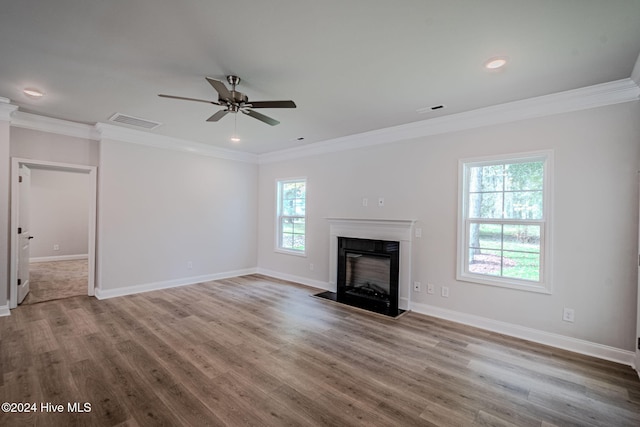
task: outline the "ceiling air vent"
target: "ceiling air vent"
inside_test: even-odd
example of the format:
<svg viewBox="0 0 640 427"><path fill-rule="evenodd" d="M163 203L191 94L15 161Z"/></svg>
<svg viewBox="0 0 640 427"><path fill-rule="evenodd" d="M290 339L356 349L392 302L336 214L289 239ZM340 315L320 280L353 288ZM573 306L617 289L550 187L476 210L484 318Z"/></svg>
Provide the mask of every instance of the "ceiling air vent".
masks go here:
<svg viewBox="0 0 640 427"><path fill-rule="evenodd" d="M109 121L128 125L142 128L147 129L154 129L161 125L161 123L148 120L127 115L121 113L117 113L110 117Z"/></svg>

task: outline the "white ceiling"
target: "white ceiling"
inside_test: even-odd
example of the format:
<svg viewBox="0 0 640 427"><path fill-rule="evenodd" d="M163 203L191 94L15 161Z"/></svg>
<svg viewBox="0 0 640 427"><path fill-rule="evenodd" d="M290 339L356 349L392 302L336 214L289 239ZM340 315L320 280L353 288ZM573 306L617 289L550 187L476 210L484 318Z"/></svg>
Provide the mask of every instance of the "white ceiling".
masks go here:
<svg viewBox="0 0 640 427"><path fill-rule="evenodd" d="M348 0L237 0L233 1L199 0L18 0L0 4L0 96L8 98L23 111L84 123L106 122L116 112L164 123L154 133L251 153L264 153L508 102L628 78L640 51L640 0ZM229 115L216 124L204 121L220 108L214 105L159 98L158 93L213 100L218 98L204 76L223 80L228 73L242 77L240 88L252 100L293 99L299 108L258 110L282 122L274 128L242 114ZM508 55L510 63L500 72L488 72L482 67L487 58ZM46 97L36 101L21 94L24 86L42 89ZM230 143L235 116L241 143ZM420 114L415 110L441 104L447 108Z"/></svg>

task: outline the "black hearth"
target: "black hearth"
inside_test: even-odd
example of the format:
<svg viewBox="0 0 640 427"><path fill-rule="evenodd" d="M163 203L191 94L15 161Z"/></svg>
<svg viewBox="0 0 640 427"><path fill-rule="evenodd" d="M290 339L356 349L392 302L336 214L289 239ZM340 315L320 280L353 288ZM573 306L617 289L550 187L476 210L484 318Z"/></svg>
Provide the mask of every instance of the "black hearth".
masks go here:
<svg viewBox="0 0 640 427"><path fill-rule="evenodd" d="M399 277L399 253L400 243L396 241L377 240L342 237L338 237L337 293L326 292L319 295L336 301L392 317L396 317L405 311L398 308Z"/></svg>

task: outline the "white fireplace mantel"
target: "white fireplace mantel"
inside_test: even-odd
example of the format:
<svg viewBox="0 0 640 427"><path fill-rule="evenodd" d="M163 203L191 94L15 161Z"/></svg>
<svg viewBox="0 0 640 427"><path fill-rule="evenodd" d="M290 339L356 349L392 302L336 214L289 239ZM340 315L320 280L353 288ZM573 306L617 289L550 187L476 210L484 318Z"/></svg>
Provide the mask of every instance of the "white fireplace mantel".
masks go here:
<svg viewBox="0 0 640 427"><path fill-rule="evenodd" d="M329 278L330 290L335 292L337 288L337 275L338 237L364 238L366 239L396 241L400 242L399 289L399 307L408 310L411 285L412 239L415 220L362 219L354 218L326 218L330 226L330 239Z"/></svg>

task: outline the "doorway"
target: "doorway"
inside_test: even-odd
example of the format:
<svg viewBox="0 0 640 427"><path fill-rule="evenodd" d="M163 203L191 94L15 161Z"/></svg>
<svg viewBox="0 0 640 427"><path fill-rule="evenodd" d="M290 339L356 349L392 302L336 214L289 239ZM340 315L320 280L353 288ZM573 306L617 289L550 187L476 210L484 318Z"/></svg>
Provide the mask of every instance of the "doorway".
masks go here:
<svg viewBox="0 0 640 427"><path fill-rule="evenodd" d="M21 201L21 195L24 190L20 181L20 169L29 168L45 184L54 177L70 191L74 191L71 178L83 183L86 193L73 203L85 205L79 209L83 216L67 224L82 223L80 231L67 230L68 226L63 227L68 233L50 233L45 233L47 222L56 216L54 211L48 211L49 215L43 215L42 209L51 209L57 205L53 202L58 196L45 188L43 194L48 194L51 204L45 207L41 205L35 219L40 218L40 239L34 231L30 234L38 240L38 245L34 245L35 253L31 252L31 264L34 274L31 281L26 277L32 286L36 286L39 279L41 288L30 297L27 293L26 303L58 298L78 294L78 280L82 280L85 290L80 292L84 295L94 296L95 289L96 196L96 167L25 159L12 158L11 190L11 259L9 295L9 305L11 309L16 308L20 300L19 283L24 284L24 272L19 269L24 268L25 260L20 260L24 237L19 232ZM66 284L54 292L44 287L54 280L59 280ZM37 203L33 210L39 207Z"/></svg>

